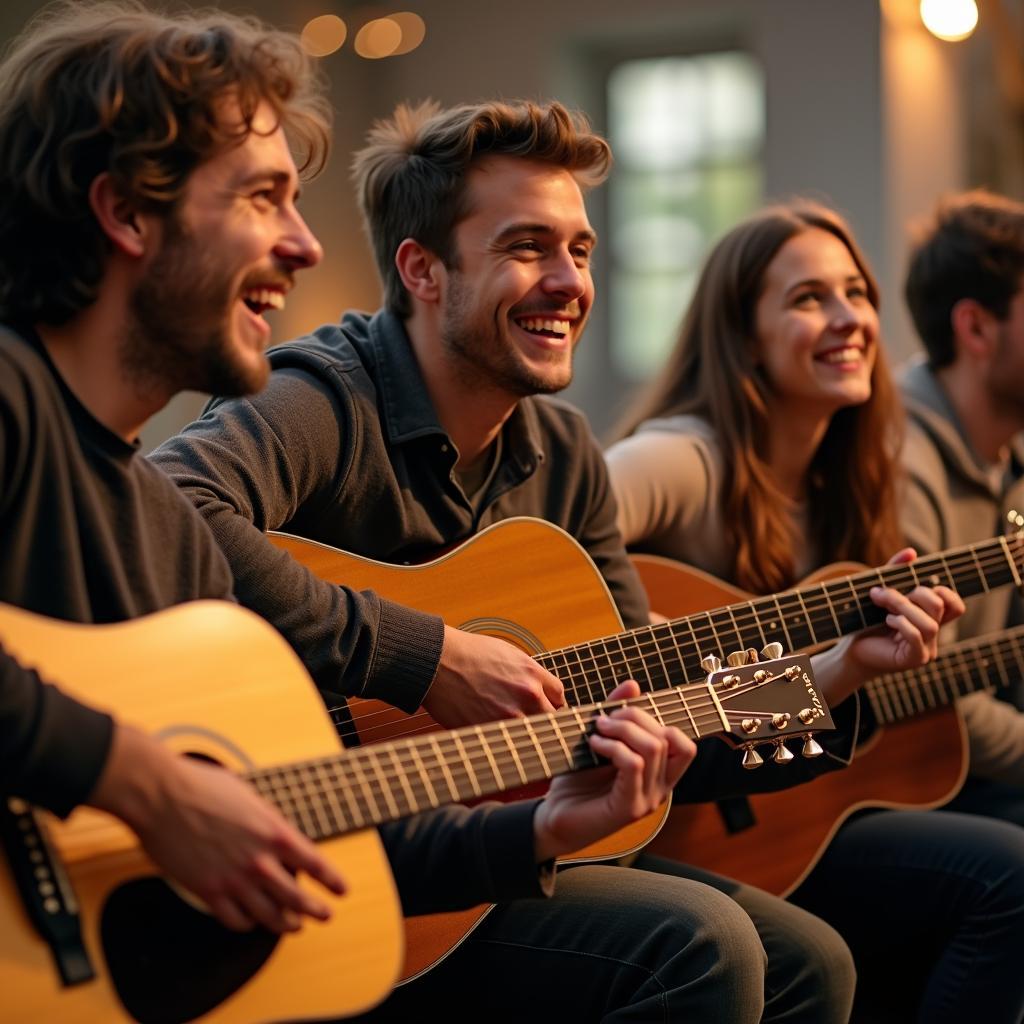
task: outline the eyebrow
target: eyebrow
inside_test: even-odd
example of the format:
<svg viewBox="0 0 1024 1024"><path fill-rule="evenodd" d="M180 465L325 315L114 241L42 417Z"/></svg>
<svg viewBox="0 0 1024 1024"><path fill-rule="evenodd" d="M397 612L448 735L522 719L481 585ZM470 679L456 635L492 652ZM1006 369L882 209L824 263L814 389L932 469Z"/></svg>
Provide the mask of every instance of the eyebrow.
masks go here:
<svg viewBox="0 0 1024 1024"><path fill-rule="evenodd" d="M808 278L799 281L787 288L784 294L788 296L793 292L803 287L812 286L820 286L824 285L824 280L817 278ZM843 279L843 284L849 284L853 282L858 282L866 285L866 279L863 274L859 273L849 275Z"/></svg>
<svg viewBox="0 0 1024 1024"><path fill-rule="evenodd" d="M523 234L539 234L548 235L555 234L556 230L553 226L548 224L522 222L509 225L498 234L494 241L500 243L507 241L511 238ZM573 236L575 241L585 241L595 246L597 242L597 236L595 230L587 228L578 232Z"/></svg>
<svg viewBox="0 0 1024 1024"><path fill-rule="evenodd" d="M234 182L233 187L238 191L269 180L274 182L275 186L292 184L292 175L280 168L266 167L247 174L241 179ZM298 202L302 191L296 185L293 197L293 202Z"/></svg>

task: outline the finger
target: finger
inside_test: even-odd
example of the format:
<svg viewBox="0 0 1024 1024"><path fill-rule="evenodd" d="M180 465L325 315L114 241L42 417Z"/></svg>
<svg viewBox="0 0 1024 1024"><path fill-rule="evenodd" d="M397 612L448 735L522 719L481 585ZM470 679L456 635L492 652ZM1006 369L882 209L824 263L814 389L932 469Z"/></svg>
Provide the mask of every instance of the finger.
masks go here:
<svg viewBox="0 0 1024 1024"><path fill-rule="evenodd" d="M667 755L667 745L664 739L664 728L658 725L649 715L634 707L616 710L613 717L603 716L597 720L597 728L604 736L613 738L624 744L640 756L643 761L643 787L646 794L653 798L660 790L665 773L665 763Z"/></svg>
<svg viewBox="0 0 1024 1024"><path fill-rule="evenodd" d="M595 752L606 759L612 766L615 776L610 793L612 800L619 805L620 810L625 810L631 818L641 817L647 807L643 790L644 762L642 757L623 743L598 733L593 733L589 738L590 745Z"/></svg>
<svg viewBox="0 0 1024 1024"><path fill-rule="evenodd" d="M207 905L210 911L222 925L233 931L240 932L251 931L255 926L255 921L234 899L224 893L207 901Z"/></svg>
<svg viewBox="0 0 1024 1024"><path fill-rule="evenodd" d="M549 703L551 710L566 706L564 687L562 683L557 677L550 673L542 670L540 679L543 690L543 695Z"/></svg>
<svg viewBox="0 0 1024 1024"><path fill-rule="evenodd" d="M911 547L906 547L896 552L886 563L891 565L908 563L914 561L917 556L916 550Z"/></svg>
<svg viewBox="0 0 1024 1024"><path fill-rule="evenodd" d="M871 591L872 600L880 607L895 615L903 615L927 636L936 635L943 615L944 605L943 599L930 588L920 587L916 588L908 596L887 588L875 588Z"/></svg>
<svg viewBox="0 0 1024 1024"><path fill-rule="evenodd" d="M257 863L257 871L262 883L264 892L276 903L279 908L321 920L328 920L330 916L330 908L322 901L317 899L299 885L295 876L275 859L267 858Z"/></svg>
<svg viewBox="0 0 1024 1024"><path fill-rule="evenodd" d="M673 788L695 757L697 751L696 744L682 733L679 729L673 727L665 730L665 737L667 746L665 772L665 783L668 788Z"/></svg>
<svg viewBox="0 0 1024 1024"><path fill-rule="evenodd" d="M250 883L236 892L234 898L244 911L258 924L276 933L298 930L301 924L300 916L295 910L281 904L259 884ZM262 870L259 874L259 880L262 881Z"/></svg>
<svg viewBox="0 0 1024 1024"><path fill-rule="evenodd" d="M609 701L626 700L634 698L640 695L641 690L639 685L635 680L629 679L618 684L611 692L606 699Z"/></svg>
<svg viewBox="0 0 1024 1024"><path fill-rule="evenodd" d="M320 853L315 845L296 831L281 849L281 858L286 867L293 872L303 871L337 895L345 894L346 888L344 880L332 863Z"/></svg>
<svg viewBox="0 0 1024 1024"><path fill-rule="evenodd" d="M949 622L963 615L966 609L963 599L956 591L944 586L933 587L933 592L941 598L944 608L941 622Z"/></svg>

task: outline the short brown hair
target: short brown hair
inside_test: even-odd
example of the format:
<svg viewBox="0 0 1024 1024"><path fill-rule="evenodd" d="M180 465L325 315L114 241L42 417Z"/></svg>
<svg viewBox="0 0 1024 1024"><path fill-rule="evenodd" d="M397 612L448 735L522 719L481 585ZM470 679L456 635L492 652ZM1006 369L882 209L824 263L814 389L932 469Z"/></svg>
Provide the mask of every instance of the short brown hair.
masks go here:
<svg viewBox="0 0 1024 1024"><path fill-rule="evenodd" d="M554 101L542 106L529 101L487 102L444 109L429 101L416 106L399 105L390 119L376 122L368 135L368 145L354 156L353 173L363 218L374 252L385 293L385 305L399 316L408 316L411 310L408 296L394 263L396 249L405 238L414 238L452 267L456 264L452 230L467 214L466 177L474 162L486 156L512 156L557 166L570 172L583 189L602 183L612 163L608 142L591 131L586 118Z"/></svg>
<svg viewBox="0 0 1024 1024"><path fill-rule="evenodd" d="M149 10L135 0L108 0L84 3L65 0L45 10L11 46L0 66L0 321L61 324L94 301L110 246L92 214L88 197L92 181L109 171L119 192L145 209L173 213L193 169L215 154L244 140L260 103L268 103L291 141L303 173L309 176L323 168L329 145L329 110L320 83L297 39L252 20L217 11L163 14ZM223 126L216 113L225 95L238 100L242 124Z"/></svg>
<svg viewBox="0 0 1024 1024"><path fill-rule="evenodd" d="M912 249L904 295L916 328L928 354L930 365L937 369L955 362L956 350L952 327L952 308L961 299L973 299L1002 321L1008 317L1011 302L1024 282L1024 205L982 189L943 198L932 218L918 228Z"/></svg>

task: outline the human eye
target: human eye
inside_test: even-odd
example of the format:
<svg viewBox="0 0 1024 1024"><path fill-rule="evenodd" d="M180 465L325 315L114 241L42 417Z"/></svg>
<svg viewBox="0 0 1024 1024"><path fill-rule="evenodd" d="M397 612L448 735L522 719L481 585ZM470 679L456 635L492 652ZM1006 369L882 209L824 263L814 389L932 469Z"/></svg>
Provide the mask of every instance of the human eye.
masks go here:
<svg viewBox="0 0 1024 1024"><path fill-rule="evenodd" d="M819 292L814 289L803 289L796 292L792 298L792 305L798 308L812 308L820 303L822 298Z"/></svg>
<svg viewBox="0 0 1024 1024"><path fill-rule="evenodd" d="M868 300L868 292L865 283L857 283L849 286L847 290L847 295L849 299L864 300Z"/></svg>
<svg viewBox="0 0 1024 1024"><path fill-rule="evenodd" d="M579 266L584 266L589 265L592 257L593 248L590 245L581 243L571 247L571 253L574 260Z"/></svg>

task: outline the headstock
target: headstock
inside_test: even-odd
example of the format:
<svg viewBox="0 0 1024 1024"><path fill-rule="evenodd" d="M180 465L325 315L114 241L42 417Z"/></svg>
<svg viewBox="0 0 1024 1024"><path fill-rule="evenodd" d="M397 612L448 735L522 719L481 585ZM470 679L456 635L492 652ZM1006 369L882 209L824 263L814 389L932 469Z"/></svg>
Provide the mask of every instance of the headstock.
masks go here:
<svg viewBox="0 0 1024 1024"><path fill-rule="evenodd" d="M770 643L760 652L753 648L729 654L724 668L716 655L706 656L701 663L708 675L706 684L724 722L724 730L735 745L744 750L743 765L748 768L758 768L765 760L756 750L757 744L768 743L773 749L770 756L777 763L783 764L794 760L794 755L784 743L788 737L803 736L802 755L809 758L818 756L824 751L814 738L814 732L835 728L829 710L817 691L808 654L782 657L782 644Z"/></svg>

